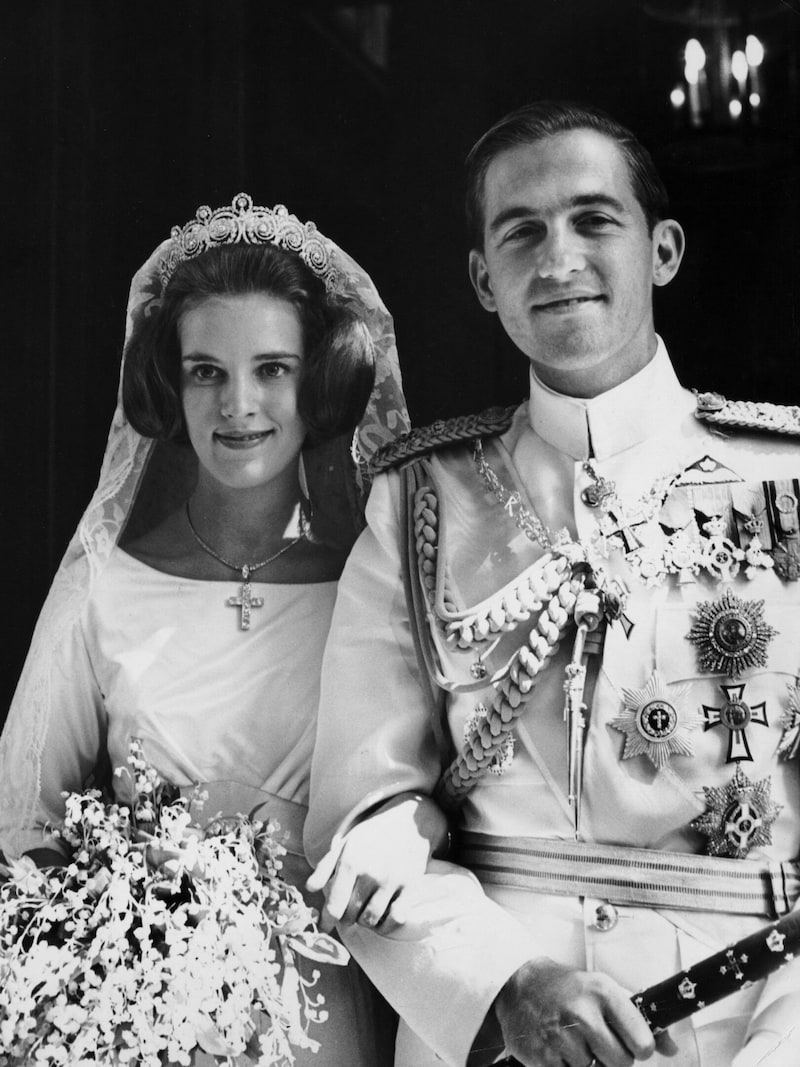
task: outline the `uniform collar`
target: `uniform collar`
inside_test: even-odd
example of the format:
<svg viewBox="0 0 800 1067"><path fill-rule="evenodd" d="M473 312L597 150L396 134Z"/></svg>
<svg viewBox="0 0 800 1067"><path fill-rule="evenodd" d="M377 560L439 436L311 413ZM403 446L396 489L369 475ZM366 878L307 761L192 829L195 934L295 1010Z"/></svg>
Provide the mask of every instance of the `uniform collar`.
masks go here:
<svg viewBox="0 0 800 1067"><path fill-rule="evenodd" d="M531 369L528 417L530 425L537 434L559 451L577 460L593 457L602 460L639 443L675 423L676 411L683 413L685 392L679 383L663 342L659 336L655 355L647 365L628 380L595 398L587 399L574 398L555 392L543 384Z"/></svg>

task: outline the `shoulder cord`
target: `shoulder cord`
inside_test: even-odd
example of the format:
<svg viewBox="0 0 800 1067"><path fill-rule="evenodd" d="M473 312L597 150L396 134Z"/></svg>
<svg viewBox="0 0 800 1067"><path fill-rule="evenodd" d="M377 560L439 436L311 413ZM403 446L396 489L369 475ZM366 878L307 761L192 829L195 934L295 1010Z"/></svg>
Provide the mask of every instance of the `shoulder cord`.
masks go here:
<svg viewBox="0 0 800 1067"><path fill-rule="evenodd" d="M447 621L445 626L447 643L460 649L468 649L489 640L494 640L499 632L513 630L542 608L569 578L571 567L566 557L547 554L540 558L522 574L471 611L459 613L458 617Z"/></svg>
<svg viewBox="0 0 800 1067"><path fill-rule="evenodd" d="M412 565L417 568L425 595L427 611L434 624L441 624L441 614L435 610L438 583L442 586L442 611L452 619L461 619L448 579L446 560L438 560L438 499L434 490L429 486L421 486L415 493L413 506L410 543L413 547ZM447 623L445 637L448 644L456 643L463 648L470 647L470 642L464 643L458 638L457 621ZM441 577L436 573L441 564Z"/></svg>
<svg viewBox="0 0 800 1067"><path fill-rule="evenodd" d="M407 608L417 661L419 680L425 694L430 716L431 726L443 766L453 758L454 748L447 722L446 709L446 692L434 682L437 673L427 620L426 591L415 578L418 562L416 543L414 535L417 508L411 505L415 498L419 473L417 464L412 464L399 471L403 490L402 494L404 550L401 555L401 564ZM433 580L435 585L435 556L437 551L433 548ZM433 497L434 509L437 503Z"/></svg>
<svg viewBox="0 0 800 1067"><path fill-rule="evenodd" d="M435 491L428 485L420 485L415 494L412 516L412 535L417 555L411 560L412 568L417 567L426 594L429 614L443 630L443 637L448 645L463 650L474 648L481 643L494 640L501 631L511 631L541 608L561 586L572 567L566 556L547 553L509 583L474 607L465 611L458 608L450 586L446 560L438 558L438 501ZM437 584L441 592L441 601L437 606Z"/></svg>
<svg viewBox="0 0 800 1067"><path fill-rule="evenodd" d="M433 611L438 560L438 500L431 486L419 484L417 476L411 473L417 465L413 464L401 472L406 486L404 497L407 510L408 550L405 554L404 578L415 647L429 695L433 728L441 754L450 750L449 759L437 788L437 797L445 808L454 809L489 768L505 744L516 720L526 707L539 672L556 649L564 630L571 620L578 594L584 585L585 575L581 573L571 576L567 560L548 558L544 566L550 568L549 581L542 574L537 583L539 593L548 588L549 601L542 607L542 599L531 600L525 595L513 597L515 620L505 613L510 597L495 601L495 609L487 608L485 618L489 620L486 630L477 635L470 625L475 640L486 640L490 630L512 629L535 608L542 608L535 626L511 660L505 677L495 685L495 694L490 709L473 726L461 751L452 759L453 748L446 717L446 695L440 687L434 687L435 664L428 619L435 617ZM460 648L473 643L457 639L468 635L461 630L453 632ZM415 570L420 580L413 580Z"/></svg>
<svg viewBox="0 0 800 1067"><path fill-rule="evenodd" d="M438 794L443 804L452 808L461 803L466 795L486 772L504 745L518 718L526 708L539 673L549 658L556 650L564 630L572 618L576 599L584 583L584 576L579 574L564 580L541 613L526 642L514 654L507 673L496 685L491 707L473 725L461 751L446 769L439 784Z"/></svg>
<svg viewBox="0 0 800 1067"><path fill-rule="evenodd" d="M707 423L721 425L736 429L755 430L800 437L800 407L739 400L730 400L718 393L694 391L696 399L695 417Z"/></svg>

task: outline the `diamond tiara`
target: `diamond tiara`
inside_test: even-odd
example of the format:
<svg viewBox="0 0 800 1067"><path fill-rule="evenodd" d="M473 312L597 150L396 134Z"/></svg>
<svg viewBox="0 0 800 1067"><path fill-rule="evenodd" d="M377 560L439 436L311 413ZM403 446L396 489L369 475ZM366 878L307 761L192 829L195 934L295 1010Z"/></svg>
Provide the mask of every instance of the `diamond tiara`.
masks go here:
<svg viewBox="0 0 800 1067"><path fill-rule="evenodd" d="M302 222L283 205L268 208L254 205L251 197L245 193L238 193L230 205L213 210L208 205L198 208L195 218L184 225L172 227L170 244L158 267L163 292L179 263L197 256L218 245L241 243L256 244L270 243L297 254L314 273L321 278L329 292L339 291L343 279L335 264L335 252L318 232L314 222Z"/></svg>

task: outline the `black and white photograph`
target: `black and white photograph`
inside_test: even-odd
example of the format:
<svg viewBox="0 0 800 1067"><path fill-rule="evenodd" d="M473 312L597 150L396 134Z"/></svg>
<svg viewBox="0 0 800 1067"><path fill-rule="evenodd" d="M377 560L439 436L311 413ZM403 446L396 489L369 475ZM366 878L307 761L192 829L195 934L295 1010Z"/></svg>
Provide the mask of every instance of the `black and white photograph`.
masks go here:
<svg viewBox="0 0 800 1067"><path fill-rule="evenodd" d="M6 355L2 408L3 554L9 565L0 686L0 1067L631 1067L798 1067L800 1037L800 0L7 0L0 12L0 132Z"/></svg>

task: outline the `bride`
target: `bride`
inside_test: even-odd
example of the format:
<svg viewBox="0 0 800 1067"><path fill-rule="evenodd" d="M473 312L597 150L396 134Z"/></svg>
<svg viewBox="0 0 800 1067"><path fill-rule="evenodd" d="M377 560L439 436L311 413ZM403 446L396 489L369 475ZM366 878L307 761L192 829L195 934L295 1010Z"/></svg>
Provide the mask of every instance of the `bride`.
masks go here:
<svg viewBox="0 0 800 1067"><path fill-rule="evenodd" d="M282 208L262 209L241 193L228 208L198 210L197 217L159 246L132 281L121 386L98 487L78 527L45 604L0 745L0 845L9 857L26 851L42 864L64 862L46 828L63 818L63 791L77 791L123 764L134 736L163 777L181 787L210 782L209 812L269 794L263 814L276 819L288 837L288 872L301 887L309 874L301 844L315 731L321 659L342 566L361 525L365 462L375 448L407 427L391 320L368 276L334 244ZM321 1055L296 1061L343 1067L379 1067L392 1061L391 1015L353 964L323 970L329 1021L318 1027ZM389 864L373 872L364 870L390 901L403 878ZM421 836L416 846L420 868L428 857L429 842Z"/></svg>

